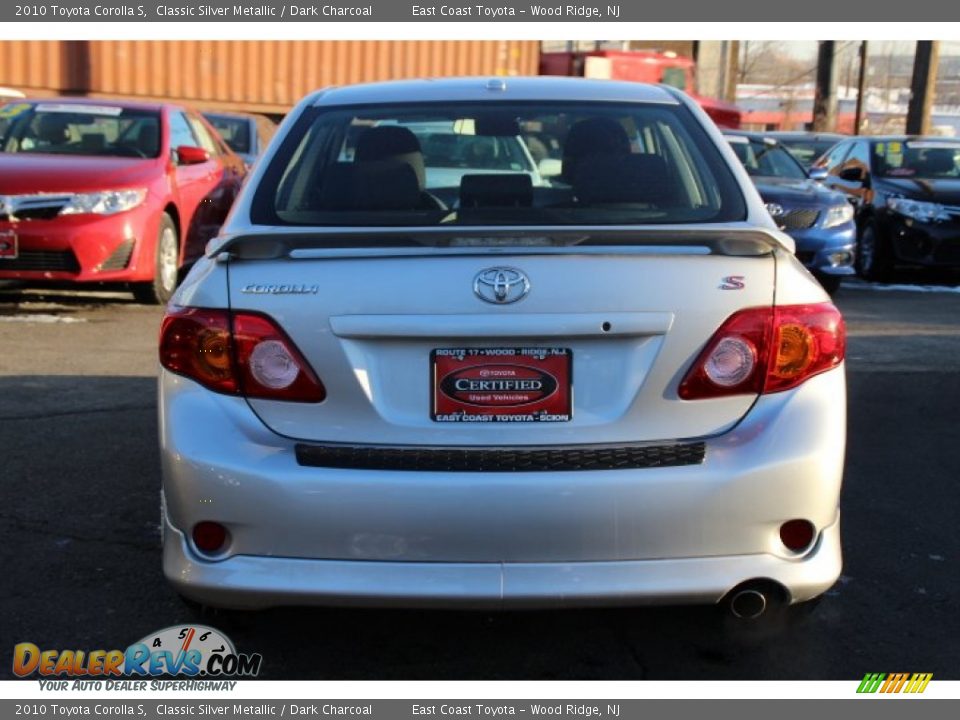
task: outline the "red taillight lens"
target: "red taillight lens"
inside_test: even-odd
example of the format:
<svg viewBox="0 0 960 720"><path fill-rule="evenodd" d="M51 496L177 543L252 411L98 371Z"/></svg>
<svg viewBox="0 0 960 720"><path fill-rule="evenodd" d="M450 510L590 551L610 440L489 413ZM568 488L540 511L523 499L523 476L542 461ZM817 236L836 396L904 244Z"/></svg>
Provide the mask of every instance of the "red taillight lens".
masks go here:
<svg viewBox="0 0 960 720"><path fill-rule="evenodd" d="M755 394L762 392L766 366L773 310L769 308L755 308L740 311L729 317L711 339L680 385L679 394L681 398L688 400L748 393ZM738 352L730 352L731 346L737 347ZM747 363L750 369L744 372Z"/></svg>
<svg viewBox="0 0 960 720"><path fill-rule="evenodd" d="M814 538L816 533L814 526L809 521L801 519L795 519L782 524L780 528L780 537L783 544L789 549L796 552L806 549L810 545Z"/></svg>
<svg viewBox="0 0 960 720"><path fill-rule="evenodd" d="M264 316L247 313L235 313L233 319L233 338L236 349L237 363L241 371L241 385L245 396L307 402L321 402L325 397L325 390L297 349L272 320Z"/></svg>
<svg viewBox="0 0 960 720"><path fill-rule="evenodd" d="M690 400L744 394L772 393L796 387L810 377L835 367L843 360L845 349L845 330L841 314L832 304L818 304L785 306L774 308L753 308L737 312L728 318L714 335L681 383L678 392L681 399Z"/></svg>
<svg viewBox="0 0 960 720"><path fill-rule="evenodd" d="M171 371L191 378L217 392L236 394L239 390L233 364L233 355L229 316L226 311L194 308L175 308L164 317L161 329L159 354L162 366Z"/></svg>
<svg viewBox="0 0 960 720"><path fill-rule="evenodd" d="M191 378L212 390L229 394L240 394L252 397L303 402L320 402L326 397L323 386L292 342L269 317L252 313L231 313L227 310L191 308L172 308L163 321L160 340L160 363L168 370Z"/></svg>
<svg viewBox="0 0 960 720"><path fill-rule="evenodd" d="M225 544L227 539L227 532L225 527L216 522L204 521L194 526L192 534L195 546L202 552L209 554L214 554L221 550Z"/></svg>

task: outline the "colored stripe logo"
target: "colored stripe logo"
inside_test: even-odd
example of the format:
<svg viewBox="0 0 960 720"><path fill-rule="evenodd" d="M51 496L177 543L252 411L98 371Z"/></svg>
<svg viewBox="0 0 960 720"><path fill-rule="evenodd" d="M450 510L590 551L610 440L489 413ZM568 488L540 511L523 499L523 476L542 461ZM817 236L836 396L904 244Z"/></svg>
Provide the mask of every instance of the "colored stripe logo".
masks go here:
<svg viewBox="0 0 960 720"><path fill-rule="evenodd" d="M907 693L914 694L923 693L932 678L932 673L867 673L857 689L856 693L883 693L887 694L896 693Z"/></svg>

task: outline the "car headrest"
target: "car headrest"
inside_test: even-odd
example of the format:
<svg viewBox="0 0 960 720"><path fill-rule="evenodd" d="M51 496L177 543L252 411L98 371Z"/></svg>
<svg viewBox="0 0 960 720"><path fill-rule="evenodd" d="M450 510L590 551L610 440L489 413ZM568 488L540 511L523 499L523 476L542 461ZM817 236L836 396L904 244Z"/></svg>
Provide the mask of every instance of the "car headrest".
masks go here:
<svg viewBox="0 0 960 720"><path fill-rule="evenodd" d="M53 113L41 115L37 122L36 134L39 139L46 142L56 144L63 144L67 139L66 135L69 124L68 119Z"/></svg>
<svg viewBox="0 0 960 720"><path fill-rule="evenodd" d="M501 207L531 207L533 200L533 187L530 175L523 173L515 174L469 174L462 177L460 187L460 208Z"/></svg>
<svg viewBox="0 0 960 720"><path fill-rule="evenodd" d="M354 158L357 163L375 162L389 160L404 162L408 164L414 172L421 191L425 185L425 166L420 144L415 134L406 127L387 125L369 128L360 135L357 141Z"/></svg>
<svg viewBox="0 0 960 720"><path fill-rule="evenodd" d="M955 151L948 149L927 149L918 165L925 171L932 174L942 174L950 172L956 168Z"/></svg>
<svg viewBox="0 0 960 720"><path fill-rule="evenodd" d="M104 135L100 133L85 133L81 135L80 142L81 147L85 150L91 150L95 151L103 149L106 144L106 139Z"/></svg>
<svg viewBox="0 0 960 720"><path fill-rule="evenodd" d="M341 211L392 211L413 210L421 207L421 193L414 170L406 162L391 160L358 163L338 163L325 172L317 200L320 210Z"/></svg>
<svg viewBox="0 0 960 720"><path fill-rule="evenodd" d="M586 158L579 164L572 182L576 198L580 204L628 203L650 204L662 207L680 205L675 184L667 173L665 161L657 154L635 154L622 157L606 155L597 155Z"/></svg>
<svg viewBox="0 0 960 720"><path fill-rule="evenodd" d="M613 119L602 117L595 117L579 121L571 127L563 147L563 156L562 175L568 182L575 176L577 164L584 158L593 155L623 156L630 153L629 137L621 124Z"/></svg>

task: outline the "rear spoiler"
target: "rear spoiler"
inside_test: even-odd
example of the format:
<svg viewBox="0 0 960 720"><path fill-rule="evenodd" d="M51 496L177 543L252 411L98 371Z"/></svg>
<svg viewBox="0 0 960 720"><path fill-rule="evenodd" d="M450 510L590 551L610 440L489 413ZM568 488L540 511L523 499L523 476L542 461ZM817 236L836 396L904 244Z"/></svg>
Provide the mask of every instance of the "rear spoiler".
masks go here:
<svg viewBox="0 0 960 720"><path fill-rule="evenodd" d="M642 253L713 254L736 256L765 256L779 248L794 252L793 240L779 231L751 226L740 228L721 227L692 229L688 226L668 226L653 228L619 227L603 228L553 227L505 228L460 227L415 228L394 227L376 228L327 228L309 231L287 228L265 228L254 234L240 233L213 238L205 249L208 257L227 256L231 258L255 260L274 259L307 254L311 256L382 255L386 249L397 255L415 255L430 254L438 249L468 253L497 253L548 254L568 252L575 247L578 252L630 252L631 247Z"/></svg>

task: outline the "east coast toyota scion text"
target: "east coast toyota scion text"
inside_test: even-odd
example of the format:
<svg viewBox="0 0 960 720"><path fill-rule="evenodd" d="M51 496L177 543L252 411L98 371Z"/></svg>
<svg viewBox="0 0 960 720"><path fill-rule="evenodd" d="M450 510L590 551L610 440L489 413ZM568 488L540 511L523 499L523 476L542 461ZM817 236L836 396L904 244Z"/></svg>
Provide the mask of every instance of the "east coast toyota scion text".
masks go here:
<svg viewBox="0 0 960 720"><path fill-rule="evenodd" d="M164 573L180 594L211 607L254 608L290 604L350 604L471 607L723 602L744 617L819 597L837 580L841 565L838 504L845 439L844 325L836 307L794 256L791 239L778 231L735 155L703 112L680 92L637 84L550 78L466 79L385 83L323 90L305 98L289 116L252 174L224 228L173 298L160 331L160 421L163 470Z"/></svg>

